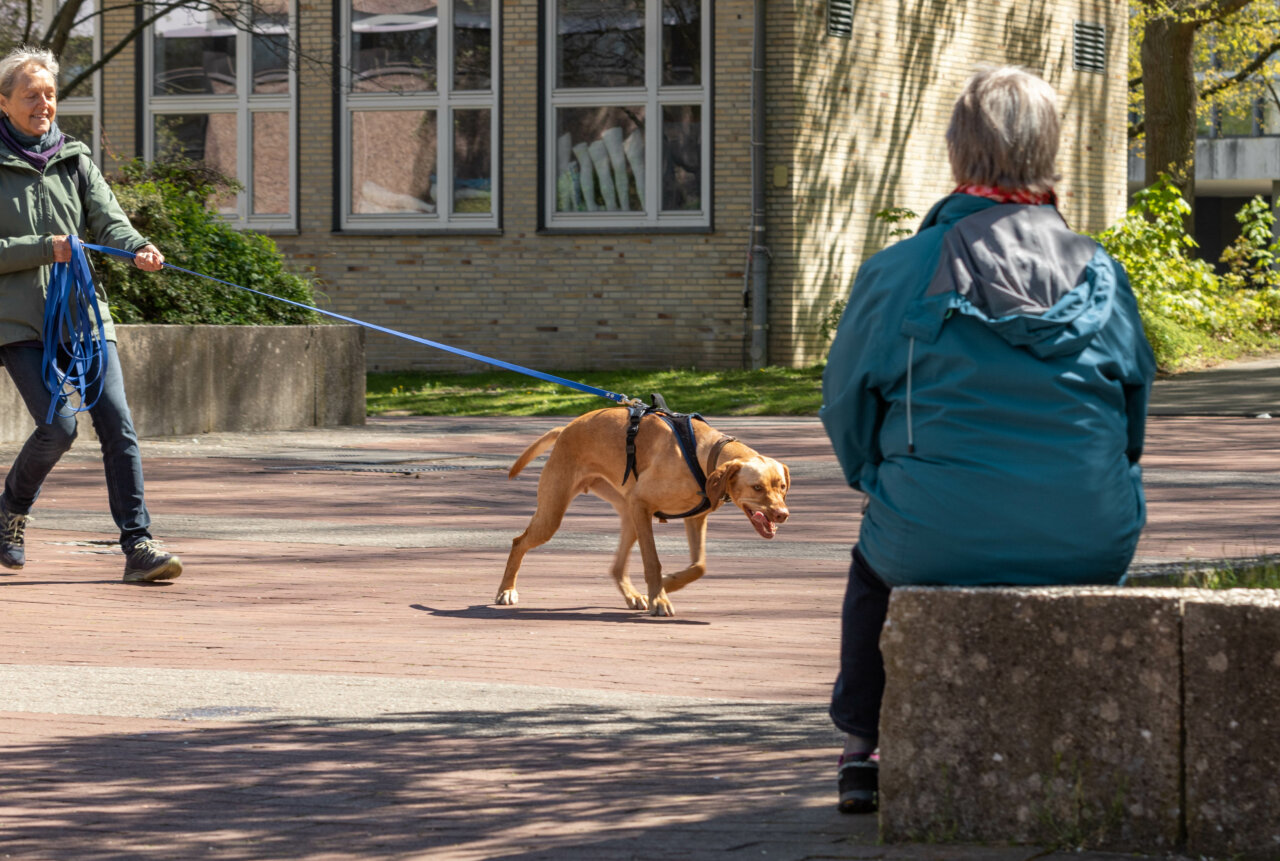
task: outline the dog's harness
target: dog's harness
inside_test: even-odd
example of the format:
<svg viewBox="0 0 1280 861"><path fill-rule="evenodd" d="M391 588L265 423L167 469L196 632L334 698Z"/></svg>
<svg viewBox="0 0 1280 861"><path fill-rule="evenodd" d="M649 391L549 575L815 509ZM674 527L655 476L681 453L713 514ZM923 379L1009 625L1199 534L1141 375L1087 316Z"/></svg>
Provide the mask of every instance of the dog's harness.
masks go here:
<svg viewBox="0 0 1280 861"><path fill-rule="evenodd" d="M682 454L696 484L701 500L696 506L681 514L668 514L658 511L653 514L661 522L665 523L669 519L682 519L700 514L710 508L713 502L706 495L707 472L715 472L716 463L724 447L729 443L735 441L734 437L722 434L713 446L708 456L706 472L698 462L696 452L696 436L691 425L694 419L706 423L705 419L699 414L684 414L672 412L667 406L663 397L656 393L651 395L651 406L634 403L629 406L629 418L626 439L626 467L624 471L623 484L636 472L635 441L642 419L651 414L665 421L674 434Z"/></svg>

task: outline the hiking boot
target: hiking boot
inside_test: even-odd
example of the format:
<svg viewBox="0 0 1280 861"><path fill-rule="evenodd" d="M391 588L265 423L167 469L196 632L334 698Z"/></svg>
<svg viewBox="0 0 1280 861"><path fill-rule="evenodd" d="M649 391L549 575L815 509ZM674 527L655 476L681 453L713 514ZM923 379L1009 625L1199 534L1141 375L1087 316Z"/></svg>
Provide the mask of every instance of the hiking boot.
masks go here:
<svg viewBox="0 0 1280 861"><path fill-rule="evenodd" d="M878 806L878 754L852 754L841 757L838 773L839 798L838 809L841 813L852 814L876 813Z"/></svg>
<svg viewBox="0 0 1280 861"><path fill-rule="evenodd" d="M22 569L25 564L24 536L25 528L30 518L26 515L9 513L2 503L0 503L0 565L7 569L16 570Z"/></svg>
<svg viewBox="0 0 1280 861"><path fill-rule="evenodd" d="M126 564L123 578L123 582L152 582L160 580L175 579L182 574L182 563L176 555L166 553L160 549L156 540L147 538L139 541L126 551Z"/></svg>

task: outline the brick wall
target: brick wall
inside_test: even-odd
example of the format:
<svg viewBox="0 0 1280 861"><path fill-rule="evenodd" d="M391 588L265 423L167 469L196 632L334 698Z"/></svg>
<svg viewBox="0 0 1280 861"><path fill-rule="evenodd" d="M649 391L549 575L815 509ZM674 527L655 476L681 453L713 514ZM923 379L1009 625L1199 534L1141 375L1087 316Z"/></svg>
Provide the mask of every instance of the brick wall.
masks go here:
<svg viewBox="0 0 1280 861"><path fill-rule="evenodd" d="M135 41L102 68L102 169L110 175L121 164L140 154L141 144L137 139L135 124L137 100L137 77L140 73L139 41ZM135 27L135 7L127 5L122 8L105 11L101 19L103 31L102 44L106 46L114 45Z"/></svg>
<svg viewBox="0 0 1280 861"><path fill-rule="evenodd" d="M781 79L769 87L779 115L787 119L770 133L771 163L787 169L786 186L770 185L770 238L774 253L771 355L776 363L808 364L821 358L826 346L816 335L822 314L847 291L860 262L892 240L873 214L891 206L907 207L921 215L952 187L944 137L954 97L979 64L1017 63L1046 78L1058 91L1063 118L1058 191L1064 216L1079 230L1099 230L1119 216L1125 205L1127 4L1105 0L994 0L981 4L931 2L910 5L866 1L856 4L852 39L826 37L826 0L802 0L793 4L795 23L789 44L771 39L771 75ZM1072 26L1076 20L1106 26L1107 75L1072 71Z"/></svg>

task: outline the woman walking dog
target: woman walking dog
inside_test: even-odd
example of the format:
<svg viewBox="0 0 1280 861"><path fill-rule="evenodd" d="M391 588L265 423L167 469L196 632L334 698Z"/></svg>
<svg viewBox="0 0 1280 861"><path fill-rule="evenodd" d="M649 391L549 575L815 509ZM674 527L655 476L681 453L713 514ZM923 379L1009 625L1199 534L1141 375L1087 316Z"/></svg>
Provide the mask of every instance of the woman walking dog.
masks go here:
<svg viewBox="0 0 1280 861"><path fill-rule="evenodd" d="M871 813L877 806L879 712L885 679L879 644L891 587L898 585L1115 584L1125 573L1146 518L1140 467L1147 403L1155 366L1125 271L1093 241L1070 230L1056 209L1054 190L1059 124L1055 94L1046 82L1018 68L984 70L968 81L954 108L946 138L956 189L928 212L918 234L871 257L858 272L824 372L822 418L848 482L868 497L844 599L840 672L832 695L831 717L847 738L839 768L840 810Z"/></svg>
<svg viewBox="0 0 1280 861"><path fill-rule="evenodd" d="M19 205L0 208L0 359L37 425L9 470L0 499L0 565L13 571L25 565L24 530L45 478L76 438L75 415L56 415L46 422L52 394L45 387L43 376L43 318L51 264L72 259L68 235L92 234L100 244L136 252L136 266L152 272L163 267L163 255L135 231L81 142L65 137L56 126L58 63L50 51L18 47L0 62L0 196ZM140 454L125 394L106 298L100 291L97 301L104 321L106 352L101 395L90 412L102 449L109 502L126 558L123 580L130 582L172 579L182 574L181 560L161 550L150 534L150 519L144 500Z"/></svg>

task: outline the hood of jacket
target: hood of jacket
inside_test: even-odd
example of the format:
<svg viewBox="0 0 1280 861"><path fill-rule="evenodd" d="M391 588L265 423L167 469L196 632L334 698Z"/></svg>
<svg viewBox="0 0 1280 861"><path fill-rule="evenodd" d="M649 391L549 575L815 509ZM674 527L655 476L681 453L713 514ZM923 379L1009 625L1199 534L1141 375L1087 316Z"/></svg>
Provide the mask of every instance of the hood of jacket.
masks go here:
<svg viewBox="0 0 1280 861"><path fill-rule="evenodd" d="M1078 353L1089 344L1110 316L1117 287L1114 271L1096 241L1072 232L1054 207L997 203L972 212L965 195L954 195L941 201L926 217L921 230L944 224L960 215L943 236L939 260L924 296L911 304L901 328L902 334L929 343L935 342L945 322L957 313L979 320L1011 345L1023 347L1042 358Z"/></svg>

